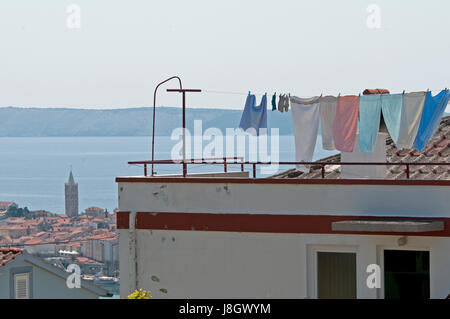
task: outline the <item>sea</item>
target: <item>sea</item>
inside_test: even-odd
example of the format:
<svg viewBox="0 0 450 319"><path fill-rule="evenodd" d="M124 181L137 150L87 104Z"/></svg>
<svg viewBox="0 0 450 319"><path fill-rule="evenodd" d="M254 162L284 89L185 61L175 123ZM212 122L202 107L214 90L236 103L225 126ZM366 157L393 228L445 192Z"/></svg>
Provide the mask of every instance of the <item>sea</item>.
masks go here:
<svg viewBox="0 0 450 319"><path fill-rule="evenodd" d="M53 213L64 213L64 184L68 179L71 168L79 189L79 208L81 213L86 207L97 206L111 211L118 206L117 184L114 179L118 176L143 176L143 165L129 165L127 161L151 160L151 137L140 136L138 137L0 137L0 201L14 201L21 207L27 207L31 210L47 210ZM173 140L168 136L156 136L155 141L155 159L170 159L172 151L176 145L180 145L180 140ZM295 161L295 156L294 136L279 136L279 161ZM181 173L181 165L156 165L155 170L158 174L170 174ZM223 170L223 166L219 165L215 167L208 165L189 165L188 170L192 173ZM319 135L317 141L314 160L335 154L336 152L326 151L321 148L321 139ZM245 152L247 161L251 155L247 144ZM232 165L228 171L239 170L239 165ZM257 177L267 176L258 170ZM204 141L202 146L204 150L209 142ZM278 169L281 171L290 168L285 166ZM270 155L270 142L268 147Z"/></svg>

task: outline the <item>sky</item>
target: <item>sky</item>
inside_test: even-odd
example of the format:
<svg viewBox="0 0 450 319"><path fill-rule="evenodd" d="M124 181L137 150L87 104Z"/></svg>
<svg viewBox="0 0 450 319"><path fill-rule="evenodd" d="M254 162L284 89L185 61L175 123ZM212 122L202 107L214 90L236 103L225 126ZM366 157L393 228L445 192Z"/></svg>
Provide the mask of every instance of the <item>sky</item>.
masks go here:
<svg viewBox="0 0 450 319"><path fill-rule="evenodd" d="M248 91L260 94L287 93L303 97L324 94L358 94L366 88L387 88L393 93L423 90L440 90L450 86L450 18L450 0L413 1L399 0L307 0L221 0L80 0L76 1L57 0L16 0L0 2L0 106L36 107L111 108L144 107L153 105L153 90L157 83L173 75L180 75L185 88L202 88L203 93L190 93L187 98L187 107L242 109ZM166 88L178 86L176 82L169 82L158 93L158 105L179 106L181 102L179 94L165 92ZM73 11L66 12L72 3L80 8L80 28L68 28L68 20L73 22ZM372 4L376 5L379 15L370 9ZM220 93L215 91L241 94Z"/></svg>

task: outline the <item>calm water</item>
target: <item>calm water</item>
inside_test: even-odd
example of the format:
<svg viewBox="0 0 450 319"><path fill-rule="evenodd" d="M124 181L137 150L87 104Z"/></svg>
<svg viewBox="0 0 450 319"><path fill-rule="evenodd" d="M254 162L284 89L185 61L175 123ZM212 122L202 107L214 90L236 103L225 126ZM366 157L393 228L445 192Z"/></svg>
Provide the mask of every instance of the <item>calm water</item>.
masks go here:
<svg viewBox="0 0 450 319"><path fill-rule="evenodd" d="M79 199L80 211L90 206L98 206L112 211L117 205L117 187L114 180L116 176L143 175L142 167L128 165L127 161L151 159L151 137L44 137L42 138L0 138L0 201L14 201L21 206L26 206L31 209L45 209L55 213L64 213L64 184L68 178L70 166L72 166L75 179L79 185ZM294 145L294 138L290 136L282 136L280 140L280 161L291 161L295 160ZM159 159L168 159L172 148L177 142L171 141L169 137L157 137L155 157ZM168 167L156 167L158 173L179 173L181 168L172 166ZM319 136L315 159L334 154L320 149L321 141ZM202 165L194 165L189 167L190 172L200 172L211 169ZM224 169L220 165L217 170ZM209 142L204 142L204 146Z"/></svg>

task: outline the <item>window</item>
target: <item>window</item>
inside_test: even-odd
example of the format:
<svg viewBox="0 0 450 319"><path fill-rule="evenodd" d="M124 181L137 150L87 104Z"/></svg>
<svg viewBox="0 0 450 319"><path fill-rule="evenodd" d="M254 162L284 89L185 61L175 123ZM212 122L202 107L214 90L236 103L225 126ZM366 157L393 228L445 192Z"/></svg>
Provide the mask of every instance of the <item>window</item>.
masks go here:
<svg viewBox="0 0 450 319"><path fill-rule="evenodd" d="M14 298L17 299L28 299L30 298L29 287L30 287L29 282L29 273L22 273L18 274L14 274Z"/></svg>
<svg viewBox="0 0 450 319"><path fill-rule="evenodd" d="M384 250L384 269L385 299L430 299L430 259L428 251L398 250Z"/></svg>
<svg viewBox="0 0 450 319"><path fill-rule="evenodd" d="M356 253L334 252L317 252L317 277L318 299L356 299Z"/></svg>

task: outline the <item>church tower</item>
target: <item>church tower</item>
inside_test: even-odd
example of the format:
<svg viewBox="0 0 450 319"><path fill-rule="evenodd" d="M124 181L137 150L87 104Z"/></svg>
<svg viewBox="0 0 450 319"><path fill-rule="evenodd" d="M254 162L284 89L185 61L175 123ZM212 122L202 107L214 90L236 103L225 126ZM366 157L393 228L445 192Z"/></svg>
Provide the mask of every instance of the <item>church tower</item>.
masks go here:
<svg viewBox="0 0 450 319"><path fill-rule="evenodd" d="M65 183L65 214L69 217L79 216L78 215L78 183L75 183L72 172L72 169L70 172L69 179L67 183Z"/></svg>

